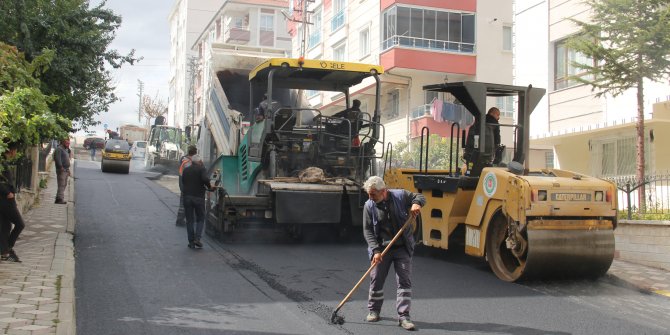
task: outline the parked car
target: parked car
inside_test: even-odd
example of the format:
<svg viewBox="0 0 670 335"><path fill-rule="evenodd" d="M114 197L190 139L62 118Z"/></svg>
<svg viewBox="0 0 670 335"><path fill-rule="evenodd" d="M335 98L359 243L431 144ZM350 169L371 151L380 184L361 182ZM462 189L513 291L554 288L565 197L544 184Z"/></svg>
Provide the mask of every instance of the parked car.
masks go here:
<svg viewBox="0 0 670 335"><path fill-rule="evenodd" d="M130 152L130 147L126 140L122 140L110 139L105 142L105 146L102 152L101 168L102 172L110 172L115 171L128 174L130 167L130 162L132 155Z"/></svg>
<svg viewBox="0 0 670 335"><path fill-rule="evenodd" d="M89 137L84 140L83 145L84 149L90 150L92 144L94 145L96 149L104 149L105 145L105 141L103 138L95 137Z"/></svg>
<svg viewBox="0 0 670 335"><path fill-rule="evenodd" d="M147 144L147 141L136 141L132 144L131 149L132 156L135 160L135 158L139 159L143 159L145 156Z"/></svg>

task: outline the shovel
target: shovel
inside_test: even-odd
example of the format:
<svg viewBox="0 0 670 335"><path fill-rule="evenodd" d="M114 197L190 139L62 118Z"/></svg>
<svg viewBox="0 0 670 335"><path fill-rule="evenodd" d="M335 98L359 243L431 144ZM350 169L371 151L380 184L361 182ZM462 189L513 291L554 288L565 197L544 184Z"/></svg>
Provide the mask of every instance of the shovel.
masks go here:
<svg viewBox="0 0 670 335"><path fill-rule="evenodd" d="M344 298L338 305L331 315L330 322L333 324L344 324L344 317L337 315L338 312L349 299L377 264L372 264L368 269L363 275L360 279ZM415 214L410 214L410 216L404 224L385 248L381 254L382 259L390 249L390 248L408 227L413 226L416 218Z"/></svg>

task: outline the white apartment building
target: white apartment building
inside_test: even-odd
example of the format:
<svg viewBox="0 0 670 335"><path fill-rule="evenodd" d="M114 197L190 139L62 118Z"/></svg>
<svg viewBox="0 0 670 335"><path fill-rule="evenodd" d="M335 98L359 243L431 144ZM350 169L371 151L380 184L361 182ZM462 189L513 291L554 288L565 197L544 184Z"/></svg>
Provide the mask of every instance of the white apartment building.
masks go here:
<svg viewBox="0 0 670 335"><path fill-rule="evenodd" d="M520 84L545 76L547 92L545 107L537 107L532 119L538 125L531 130L531 146L549 148L553 151L547 155L547 162L553 159L553 165L560 168L597 176L635 175L636 140L635 127L637 115L636 90L631 90L618 97L605 96L596 98L591 86L579 84L568 76L579 74L572 61L590 61L567 47L566 42L567 38L577 33L579 28L568 19L572 18L588 22L590 10L581 0L518 0L516 8L516 82ZM659 105L669 100L670 84L645 82L645 127L646 133L645 148L646 164L649 172L670 169L669 150L660 144L668 141L658 141L669 132L667 107Z"/></svg>
<svg viewBox="0 0 670 335"><path fill-rule="evenodd" d="M195 54L191 49L193 44L204 28L225 0L176 0L168 17L168 21L170 28L170 35L171 43L169 72L169 95L167 123L174 126L183 127L186 122L186 115L189 109L189 93L191 81L188 71L189 58Z"/></svg>
<svg viewBox="0 0 670 335"><path fill-rule="evenodd" d="M513 84L512 30L514 22L512 0L488 1L465 0L441 1L417 0L311 0L306 3L309 12L304 56L309 59L323 59L383 65L385 72L382 78L381 120L385 127L385 141L395 143L420 137L423 126L428 126L432 134L451 137L450 126L454 122L464 123L462 119L454 120L433 114L433 103L440 103L452 109L453 98L423 91L423 85L463 81L478 81L508 84ZM311 104L321 109L324 114L332 114L344 108L344 95L308 92L307 96ZM361 100L363 112L373 113L374 107L374 91L367 80L350 91L351 98ZM298 58L302 49L303 24L289 24L289 30L293 38L293 56ZM511 112L514 104L508 99L491 99L488 107L499 106L503 112L501 123L512 123ZM302 0L294 0L291 4L293 18L301 20ZM509 131L507 138L511 138L511 127L504 127L503 132Z"/></svg>

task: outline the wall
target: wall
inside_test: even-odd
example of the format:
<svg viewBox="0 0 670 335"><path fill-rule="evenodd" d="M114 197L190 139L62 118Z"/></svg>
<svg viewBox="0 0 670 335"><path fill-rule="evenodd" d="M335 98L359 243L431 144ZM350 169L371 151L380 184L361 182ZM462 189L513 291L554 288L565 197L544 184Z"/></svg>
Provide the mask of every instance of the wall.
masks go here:
<svg viewBox="0 0 670 335"><path fill-rule="evenodd" d="M663 269L670 271L670 221L652 221L620 220L617 228L615 231L615 241L616 245L615 258L618 259L635 263Z"/></svg>

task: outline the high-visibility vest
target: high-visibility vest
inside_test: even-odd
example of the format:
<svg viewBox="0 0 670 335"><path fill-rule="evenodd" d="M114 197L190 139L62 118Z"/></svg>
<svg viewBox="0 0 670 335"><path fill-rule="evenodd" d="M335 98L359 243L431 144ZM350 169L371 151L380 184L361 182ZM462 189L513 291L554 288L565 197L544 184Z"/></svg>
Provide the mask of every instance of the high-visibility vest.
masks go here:
<svg viewBox="0 0 670 335"><path fill-rule="evenodd" d="M183 159L181 164L179 168L179 174L180 176L183 174L183 170L191 165L192 161L190 157L188 156Z"/></svg>

